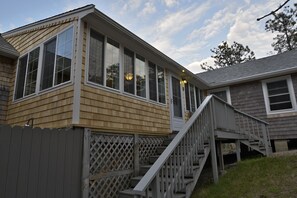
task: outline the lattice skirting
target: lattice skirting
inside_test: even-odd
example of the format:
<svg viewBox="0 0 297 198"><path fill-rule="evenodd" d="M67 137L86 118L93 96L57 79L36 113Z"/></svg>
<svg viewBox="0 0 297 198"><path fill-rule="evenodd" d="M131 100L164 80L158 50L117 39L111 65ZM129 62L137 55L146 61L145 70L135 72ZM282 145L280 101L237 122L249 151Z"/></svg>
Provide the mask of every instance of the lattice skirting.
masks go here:
<svg viewBox="0 0 297 198"><path fill-rule="evenodd" d="M88 194L90 198L94 197L110 198L117 197L119 191L129 188L130 184L130 179L136 174L135 170L139 165L148 163L149 157L155 154L157 147L160 146L166 137L154 136L144 136L132 135L114 134L100 133L92 132L89 136L89 183L89 190Z"/></svg>

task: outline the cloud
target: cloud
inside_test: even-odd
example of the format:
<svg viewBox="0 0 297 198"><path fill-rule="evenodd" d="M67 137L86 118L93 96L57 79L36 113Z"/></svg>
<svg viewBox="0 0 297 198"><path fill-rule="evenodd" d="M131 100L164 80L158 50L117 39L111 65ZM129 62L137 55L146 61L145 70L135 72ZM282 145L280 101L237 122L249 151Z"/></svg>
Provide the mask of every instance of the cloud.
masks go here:
<svg viewBox="0 0 297 198"><path fill-rule="evenodd" d="M126 0L128 1L123 1L125 2L122 8L121 13L122 14L123 14L128 11L133 11L137 9L141 6L142 0Z"/></svg>
<svg viewBox="0 0 297 198"><path fill-rule="evenodd" d="M205 12L209 9L211 4L209 2L205 2L207 3L191 6L189 7L176 12L171 13L167 15L163 18L157 22L156 26L158 30L158 32L165 33L168 35L173 34L181 30L191 24L198 21Z"/></svg>
<svg viewBox="0 0 297 198"><path fill-rule="evenodd" d="M233 23L234 23L234 19L235 13L231 13L231 10L227 8L224 8L216 13L212 18L207 20L203 23L206 25L201 28L193 30L189 36L188 37L189 41L190 40L198 38L206 40L210 39L215 36L225 27Z"/></svg>
<svg viewBox="0 0 297 198"><path fill-rule="evenodd" d="M35 19L31 17L27 17L25 20L26 23L32 23L36 21Z"/></svg>
<svg viewBox="0 0 297 198"><path fill-rule="evenodd" d="M206 71L202 69L200 65L205 62L206 62L210 65L214 65L214 59L210 57L209 57L207 58L206 58L200 61L195 61L186 66L186 68L193 72L194 74L204 72Z"/></svg>
<svg viewBox="0 0 297 198"><path fill-rule="evenodd" d="M143 9L138 15L141 16L145 16L156 12L156 8L153 2L154 1L150 1L146 2Z"/></svg>
<svg viewBox="0 0 297 198"><path fill-rule="evenodd" d="M268 13L276 7L279 6L277 2L266 1L268 2L262 4L252 5L245 10L239 9L236 15L235 22L231 27L227 35L227 40L230 44L234 41L238 42L244 45L248 45L251 50L255 52L256 58L260 58L268 55L270 51L272 51L271 43L273 42L273 38L276 34L271 33L265 31L264 22L260 22L256 21L256 18L263 15L263 14Z"/></svg>
<svg viewBox="0 0 297 198"><path fill-rule="evenodd" d="M164 0L165 5L168 7L172 7L178 4L179 3L178 0Z"/></svg>

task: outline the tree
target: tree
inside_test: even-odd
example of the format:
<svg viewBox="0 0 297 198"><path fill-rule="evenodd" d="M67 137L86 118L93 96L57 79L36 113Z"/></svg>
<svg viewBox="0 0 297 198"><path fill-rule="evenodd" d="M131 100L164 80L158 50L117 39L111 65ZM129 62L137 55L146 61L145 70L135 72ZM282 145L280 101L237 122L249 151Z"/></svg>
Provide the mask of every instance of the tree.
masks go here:
<svg viewBox="0 0 297 198"><path fill-rule="evenodd" d="M252 60L255 59L255 55L253 51L250 50L248 46L245 46L245 48L242 44L235 42L233 42L233 44L229 46L227 42L223 41L217 48L214 48L210 50L210 51L215 54L210 57L214 58L214 61L215 65L213 66L208 65L206 62L201 64L201 68L208 71L223 67L227 67L235 64L244 62L248 60Z"/></svg>
<svg viewBox="0 0 297 198"><path fill-rule="evenodd" d="M285 6L283 12L278 13L274 12L271 14L275 17L266 21L265 28L266 31L277 32L279 32L273 40L276 41L271 44L274 49L277 53L281 53L285 51L289 51L297 47L297 23L296 25L297 19L297 3L295 3L293 8L289 7L290 6Z"/></svg>

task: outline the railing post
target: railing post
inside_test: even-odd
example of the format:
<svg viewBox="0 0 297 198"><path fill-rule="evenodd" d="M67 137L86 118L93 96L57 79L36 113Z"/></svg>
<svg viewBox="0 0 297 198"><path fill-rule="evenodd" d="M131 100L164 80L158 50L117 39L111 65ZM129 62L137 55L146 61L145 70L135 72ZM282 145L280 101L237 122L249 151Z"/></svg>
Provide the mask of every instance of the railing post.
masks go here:
<svg viewBox="0 0 297 198"><path fill-rule="evenodd" d="M158 173L152 182L152 197L156 197L157 198L161 197L160 194L160 181Z"/></svg>
<svg viewBox="0 0 297 198"><path fill-rule="evenodd" d="M218 141L217 144L217 152L219 160L219 165L221 173L222 172L225 170L224 167L224 161L222 149L222 141Z"/></svg>
<svg viewBox="0 0 297 198"><path fill-rule="evenodd" d="M270 155L270 151L268 141L266 129L266 125L265 124L261 124L261 128L263 136L264 144L265 144L266 156L269 156Z"/></svg>
<svg viewBox="0 0 297 198"><path fill-rule="evenodd" d="M139 136L140 135L136 134L134 136L134 175L137 176L139 175L140 167L140 163L139 148L140 147L139 142Z"/></svg>
<svg viewBox="0 0 297 198"><path fill-rule="evenodd" d="M215 134L215 121L214 116L215 118L214 111L214 100L212 97L210 105L210 118L211 122L210 131L210 138L211 156L212 167L214 183L218 183L218 173L217 160L216 151Z"/></svg>
<svg viewBox="0 0 297 198"><path fill-rule="evenodd" d="M91 131L87 128L85 128L84 131L84 135L83 150L83 154L82 171L82 198L88 198L89 194L89 183L90 165L90 145Z"/></svg>
<svg viewBox="0 0 297 198"><path fill-rule="evenodd" d="M240 152L241 154L240 144L240 140L236 140L235 143L236 141L236 152L237 162L241 161L241 157Z"/></svg>

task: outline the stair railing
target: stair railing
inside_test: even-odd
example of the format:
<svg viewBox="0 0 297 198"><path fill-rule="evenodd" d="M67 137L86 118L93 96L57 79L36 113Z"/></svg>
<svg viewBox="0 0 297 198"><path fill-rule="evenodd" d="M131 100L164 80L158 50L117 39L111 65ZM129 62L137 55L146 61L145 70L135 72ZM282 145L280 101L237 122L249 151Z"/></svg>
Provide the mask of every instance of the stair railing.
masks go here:
<svg viewBox="0 0 297 198"><path fill-rule="evenodd" d="M174 197L174 193L184 191L187 183L186 179L188 174L189 175L193 174L197 164L202 166L205 164L199 164L199 154L203 151L205 155L205 160L211 149L211 151L215 150L214 137L215 135L214 130L221 130L244 134L259 137L259 139L264 139L268 137L266 123L258 119L239 111L216 96L211 95L206 97L203 102L163 152L134 188L133 193L134 197ZM255 129L249 125L252 120L256 121L261 127L261 132L257 126L257 130L250 132L246 131L249 129ZM205 148L205 143L210 141L211 145L206 147ZM216 160L216 156L212 154L212 160ZM239 117L245 117L243 119Z"/></svg>
<svg viewBox="0 0 297 198"><path fill-rule="evenodd" d="M188 175L193 174L200 153L204 148L204 143L208 140L211 128L210 120L211 122L211 96L207 96L206 98L197 110L187 122L171 142L166 148L161 155L135 187L134 186L135 197L149 197L149 189L152 189L152 197L173 197L174 193L184 189L186 185L185 177Z"/></svg>

